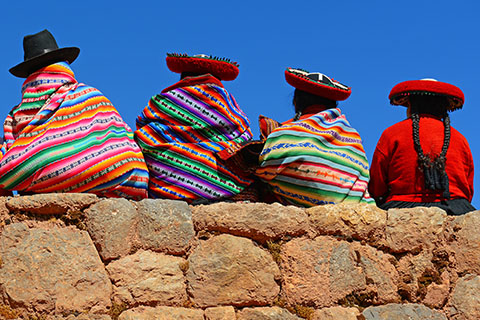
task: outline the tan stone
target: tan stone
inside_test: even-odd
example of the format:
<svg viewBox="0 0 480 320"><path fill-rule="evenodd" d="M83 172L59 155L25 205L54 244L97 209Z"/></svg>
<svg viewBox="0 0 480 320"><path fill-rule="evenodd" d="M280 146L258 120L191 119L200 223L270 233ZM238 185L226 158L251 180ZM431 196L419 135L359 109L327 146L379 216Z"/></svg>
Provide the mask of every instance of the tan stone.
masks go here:
<svg viewBox="0 0 480 320"><path fill-rule="evenodd" d="M151 319L160 320L204 320L204 313L202 310L194 309L182 308L166 307L162 306L153 308L154 307L146 307L142 306L133 309L127 310L120 314L118 320L153 320Z"/></svg>
<svg viewBox="0 0 480 320"><path fill-rule="evenodd" d="M480 215L478 210L455 218L449 227L449 247L453 250L456 261L456 271L461 274L470 273L480 275L480 225Z"/></svg>
<svg viewBox="0 0 480 320"><path fill-rule="evenodd" d="M341 236L347 239L353 239L365 241L373 245L377 245L383 242L385 237L386 215L386 211L379 209L377 206L368 204L357 204L342 203L334 205L328 205L316 206L305 210L309 216L312 224L317 233L321 235L336 235Z"/></svg>
<svg viewBox="0 0 480 320"><path fill-rule="evenodd" d="M443 308L449 296L450 292L450 283L449 276L448 272L443 272L441 276L441 282L442 283L438 284L434 282L427 286L425 297L422 302L425 305L429 307L438 309Z"/></svg>
<svg viewBox="0 0 480 320"><path fill-rule="evenodd" d="M425 293L421 291L427 289L419 286L426 281L423 279L434 279L439 277L438 271L432 262L433 254L428 251L422 251L421 253L414 255L409 253L402 257L400 259L397 265L397 270L399 274L399 291L403 298L411 302L419 302Z"/></svg>
<svg viewBox="0 0 480 320"><path fill-rule="evenodd" d="M192 212L194 227L197 232L202 230L226 233L249 238L262 243L268 240L277 240L286 236L297 236L307 233L309 226L307 216L302 208L290 206L283 206L277 203L272 204L258 203L217 203L209 205L192 206Z"/></svg>
<svg viewBox="0 0 480 320"><path fill-rule="evenodd" d="M226 306L224 307L213 307L205 309L205 320L236 320L235 309L231 306Z"/></svg>
<svg viewBox="0 0 480 320"><path fill-rule="evenodd" d="M360 316L360 312L357 308L351 307L347 308L338 306L326 308L319 310L315 310L311 319L312 320L358 320Z"/></svg>
<svg viewBox="0 0 480 320"><path fill-rule="evenodd" d="M248 239L225 234L214 237L206 241L201 241L188 258L189 264L187 275L188 291L195 305L202 307L225 305L240 306L260 306L270 304L279 293L279 285L274 281L280 277L279 269L268 252L256 247L252 241Z"/></svg>
<svg viewBox="0 0 480 320"><path fill-rule="evenodd" d="M2 262L0 268L0 294L12 305L39 312L60 314L65 313L90 311L94 313L100 313L111 306L110 298L112 291L111 284L103 265L87 232L73 228L29 229L22 223L16 223L7 226L0 236L0 255Z"/></svg>
<svg viewBox="0 0 480 320"><path fill-rule="evenodd" d="M85 193L51 193L49 194L38 194L29 196L13 197L9 197L6 203L8 209L13 212L26 212L34 214L67 214L78 213L84 209L98 201L99 199L96 195Z"/></svg>
<svg viewBox="0 0 480 320"><path fill-rule="evenodd" d="M291 313L287 310L276 306L274 307L263 307L249 308L245 308L237 312L237 320L300 320L303 319Z"/></svg>
<svg viewBox="0 0 480 320"><path fill-rule="evenodd" d="M152 305L158 304L168 306L182 305L187 299L185 281L181 266L185 264L186 260L182 258L149 251L139 251L133 255L128 256L112 262L107 266L107 270L114 285L114 300L118 303L124 303L128 305L137 305L139 304Z"/></svg>
<svg viewBox="0 0 480 320"><path fill-rule="evenodd" d="M286 296L286 300L292 305L306 305L318 307L332 306L339 300L355 292L366 288L366 280L361 267L357 265L355 252L350 243L325 236L321 236L314 239L295 239L283 245L281 254L282 260L283 291Z"/></svg>
<svg viewBox="0 0 480 320"><path fill-rule="evenodd" d="M448 312L449 310L449 319L454 320L476 320L480 319L480 276L474 275L466 275L458 280L455 285L455 287L450 297Z"/></svg>
<svg viewBox="0 0 480 320"><path fill-rule="evenodd" d="M386 246L393 252L399 253L408 252L419 253L422 249L431 250L444 244L444 234L447 218L445 211L435 207L430 208L418 207L417 208L399 209L389 209L387 213L386 238Z"/></svg>

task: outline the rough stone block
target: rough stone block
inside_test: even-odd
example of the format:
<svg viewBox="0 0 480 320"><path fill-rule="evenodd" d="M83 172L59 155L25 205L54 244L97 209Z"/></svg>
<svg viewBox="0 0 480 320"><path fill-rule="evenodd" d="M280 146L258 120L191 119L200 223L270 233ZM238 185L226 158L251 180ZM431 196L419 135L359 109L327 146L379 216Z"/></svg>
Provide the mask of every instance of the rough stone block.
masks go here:
<svg viewBox="0 0 480 320"><path fill-rule="evenodd" d="M320 310L315 310L311 319L312 320L358 320L360 317L360 311L356 308L352 307L348 308L338 306L334 307L325 308Z"/></svg>
<svg viewBox="0 0 480 320"><path fill-rule="evenodd" d="M215 203L217 204L193 206L192 208L193 222L196 230L214 231L247 237L264 244L267 240L277 240L286 236L297 236L305 234L308 231L309 225L307 216L303 209L291 206L283 206L277 203L272 204L256 203Z"/></svg>
<svg viewBox="0 0 480 320"><path fill-rule="evenodd" d="M128 255L132 249L135 233L135 224L137 213L135 208L132 203L125 199L106 199L98 202L85 211L86 219L86 227L103 260L107 261Z"/></svg>
<svg viewBox="0 0 480 320"><path fill-rule="evenodd" d="M188 291L195 305L202 307L225 305L242 306L262 306L273 302L279 291L279 287L275 281L280 277L279 269L270 254L258 247L249 239L228 235L220 235L205 241L201 241L189 257L189 268L187 273Z"/></svg>
<svg viewBox="0 0 480 320"><path fill-rule="evenodd" d="M392 252L399 253L412 252L417 253L423 250L430 250L443 244L444 242L444 232L446 227L447 215L443 210L434 207L430 208L418 207L417 208L399 209L389 209L387 213L386 240L386 245Z"/></svg>
<svg viewBox="0 0 480 320"><path fill-rule="evenodd" d="M185 254L187 250L191 245L195 235L193 227L191 211L186 202L170 200L163 200L145 199L137 203L137 209L139 217L138 228L138 236L142 249L164 252L179 255Z"/></svg>
<svg viewBox="0 0 480 320"><path fill-rule="evenodd" d="M149 320L153 319L158 320L204 320L204 313L202 310L194 309L183 308L165 307L164 306L155 308L151 307L146 307L143 306L125 311L121 313L118 319L121 320Z"/></svg>
<svg viewBox="0 0 480 320"><path fill-rule="evenodd" d="M462 216L456 217L449 226L449 247L453 250L456 261L456 266L457 272L462 274L469 273L480 275L480 215L480 211L473 211Z"/></svg>
<svg viewBox="0 0 480 320"><path fill-rule="evenodd" d="M450 298L448 312L449 310L449 319L456 320L476 320L480 319L480 276L474 275L466 275L458 280L452 293Z"/></svg>
<svg viewBox="0 0 480 320"><path fill-rule="evenodd" d="M81 193L51 193L49 194L38 194L29 196L13 197L8 197L6 203L8 209L13 212L26 212L34 214L48 214L55 215L59 214L76 213L80 212L91 205L100 200L95 194Z"/></svg>
<svg viewBox="0 0 480 320"><path fill-rule="evenodd" d="M6 226L0 237L0 256L2 260L0 271L0 296L14 306L38 312L59 314L73 312L81 312L90 311L97 313L104 311L111 305L110 298L112 291L111 283L96 250L87 232L78 230L74 228L28 229L22 222Z"/></svg>
<svg viewBox="0 0 480 320"><path fill-rule="evenodd" d="M258 307L256 308L245 308L237 312L237 320L301 320L301 318L291 313L287 310L279 307Z"/></svg>
<svg viewBox="0 0 480 320"><path fill-rule="evenodd" d="M167 306L181 305L187 300L185 280L181 269L181 265L186 263L186 259L148 251L139 251L133 255L128 256L112 262L107 266L107 270L114 285L114 300L118 303L124 303L128 305L153 305L157 304Z"/></svg>
<svg viewBox="0 0 480 320"><path fill-rule="evenodd" d="M237 318L236 319L235 309L231 306L226 306L224 307L213 307L205 309L205 320L236 320Z"/></svg>
<svg viewBox="0 0 480 320"><path fill-rule="evenodd" d="M374 205L364 204L355 204L342 203L334 205L329 205L317 206L306 209L306 213L309 215L311 223L318 234L323 235L336 235L344 237L347 239L354 239L364 241L373 245L378 245L383 243L385 237L386 215L386 211L380 209Z"/></svg>
<svg viewBox="0 0 480 320"><path fill-rule="evenodd" d="M371 307L366 308L362 313L366 320L383 320L387 319L392 320L447 320L446 316L442 313L428 308L428 307L418 304L387 304L387 305Z"/></svg>

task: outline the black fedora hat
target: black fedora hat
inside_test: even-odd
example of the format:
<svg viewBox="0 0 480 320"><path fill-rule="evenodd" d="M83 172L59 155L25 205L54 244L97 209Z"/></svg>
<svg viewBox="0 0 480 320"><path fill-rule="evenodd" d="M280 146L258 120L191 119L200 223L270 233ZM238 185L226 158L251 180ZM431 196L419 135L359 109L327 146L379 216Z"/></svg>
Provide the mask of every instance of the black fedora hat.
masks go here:
<svg viewBox="0 0 480 320"><path fill-rule="evenodd" d="M71 47L59 48L52 34L48 30L44 30L35 34L25 36L23 40L24 54L24 61L9 69L10 73L17 77L24 78L28 77L30 74L43 67L53 63L64 61L71 63L76 59L80 51L80 49L76 47Z"/></svg>

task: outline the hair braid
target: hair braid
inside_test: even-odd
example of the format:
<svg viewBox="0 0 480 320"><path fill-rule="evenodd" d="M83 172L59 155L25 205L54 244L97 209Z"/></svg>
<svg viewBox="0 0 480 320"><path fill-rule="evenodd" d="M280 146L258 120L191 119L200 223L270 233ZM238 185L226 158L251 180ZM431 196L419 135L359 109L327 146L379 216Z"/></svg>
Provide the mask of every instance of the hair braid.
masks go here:
<svg viewBox="0 0 480 320"><path fill-rule="evenodd" d="M420 119L419 114L416 107L412 107L412 131L414 146L417 153L419 170L423 172L425 180L425 188L429 190L443 190L443 198L450 199L448 176L445 169L446 165L446 153L447 153L450 141L451 130L450 125L450 119L446 111L443 116L444 132L444 140L441 153L432 160L429 156L425 155L421 146L420 141L419 127Z"/></svg>

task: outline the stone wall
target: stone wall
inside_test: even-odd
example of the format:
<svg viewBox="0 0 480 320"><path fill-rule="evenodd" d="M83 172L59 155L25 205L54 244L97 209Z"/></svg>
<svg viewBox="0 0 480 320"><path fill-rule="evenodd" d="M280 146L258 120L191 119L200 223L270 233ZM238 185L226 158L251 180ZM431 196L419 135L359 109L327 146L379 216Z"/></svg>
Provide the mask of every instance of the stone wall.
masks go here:
<svg viewBox="0 0 480 320"><path fill-rule="evenodd" d="M133 202L122 199L104 199L88 194L50 194L44 195L0 198L0 318L5 319L227 319L342 319L480 319L480 216L475 212L459 217L448 217L442 210L421 208L384 211L369 205L329 205L306 209L258 203L219 203L210 205L190 206L183 202L164 200L147 200Z"/></svg>

